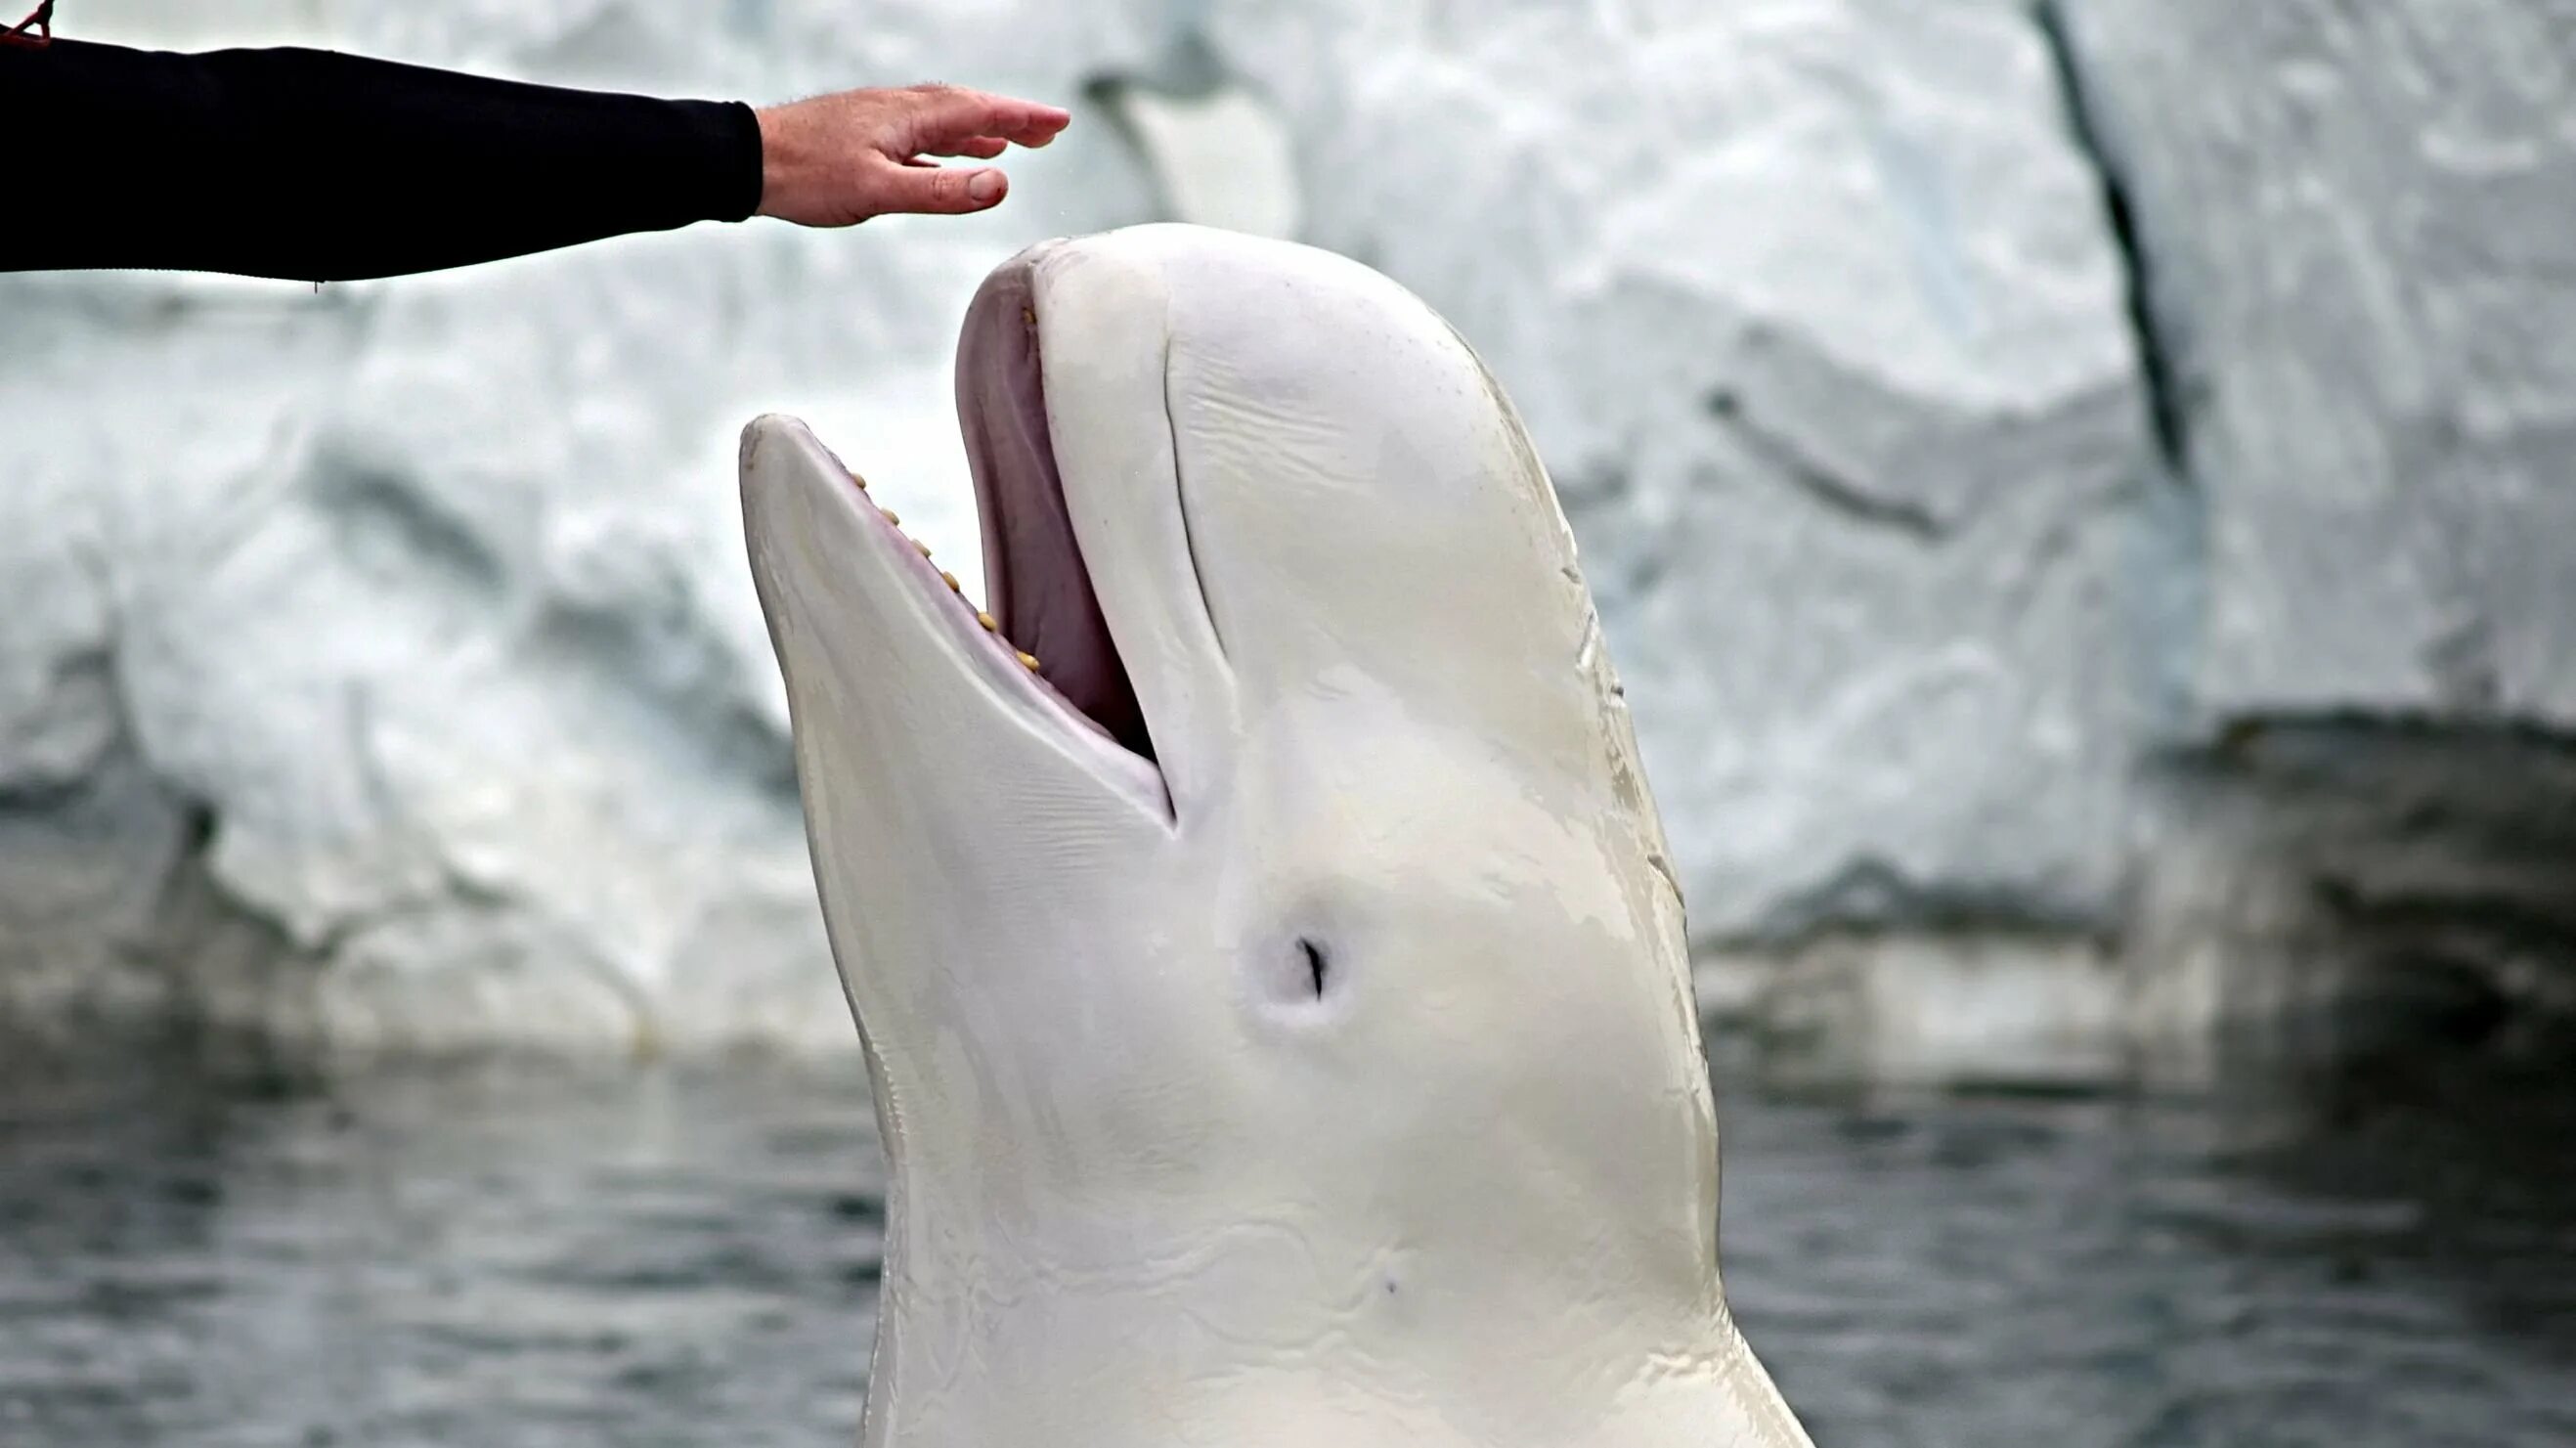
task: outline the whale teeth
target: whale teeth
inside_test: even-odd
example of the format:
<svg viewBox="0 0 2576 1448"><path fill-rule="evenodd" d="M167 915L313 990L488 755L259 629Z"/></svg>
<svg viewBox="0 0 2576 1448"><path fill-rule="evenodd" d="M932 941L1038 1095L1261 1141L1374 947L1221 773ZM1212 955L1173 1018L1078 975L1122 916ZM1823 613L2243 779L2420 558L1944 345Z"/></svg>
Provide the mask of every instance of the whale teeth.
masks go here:
<svg viewBox="0 0 2576 1448"><path fill-rule="evenodd" d="M982 627L988 631L998 631L998 623L989 612L979 610L976 615L977 620Z"/></svg>
<svg viewBox="0 0 2576 1448"><path fill-rule="evenodd" d="M944 583L954 592L962 593L962 587L959 581L953 573L944 570L939 574Z"/></svg>
<svg viewBox="0 0 2576 1448"><path fill-rule="evenodd" d="M1024 303L1022 310L1024 323L1029 326L1034 327L1037 321L1033 306Z"/></svg>
<svg viewBox="0 0 2576 1448"><path fill-rule="evenodd" d="M900 517L893 509L882 509L882 513L889 525L900 527Z"/></svg>
<svg viewBox="0 0 2576 1448"><path fill-rule="evenodd" d="M1024 651L1017 652L1017 657L1024 666L1033 672L1039 669L1040 662L1037 657Z"/></svg>
<svg viewBox="0 0 2576 1448"><path fill-rule="evenodd" d="M932 549L925 543L915 540L915 546L925 560L932 558Z"/></svg>

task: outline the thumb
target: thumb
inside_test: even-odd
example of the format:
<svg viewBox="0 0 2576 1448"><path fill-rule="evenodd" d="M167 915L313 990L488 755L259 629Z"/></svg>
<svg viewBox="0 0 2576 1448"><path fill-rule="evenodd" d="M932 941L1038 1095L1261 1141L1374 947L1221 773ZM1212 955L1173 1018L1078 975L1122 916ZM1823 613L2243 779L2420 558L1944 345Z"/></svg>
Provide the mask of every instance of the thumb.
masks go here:
<svg viewBox="0 0 2576 1448"><path fill-rule="evenodd" d="M959 214L983 210L1000 201L1007 191L1007 180L1000 170L988 168L957 168L928 165L905 165L889 169L882 179L886 200L883 211L934 214Z"/></svg>

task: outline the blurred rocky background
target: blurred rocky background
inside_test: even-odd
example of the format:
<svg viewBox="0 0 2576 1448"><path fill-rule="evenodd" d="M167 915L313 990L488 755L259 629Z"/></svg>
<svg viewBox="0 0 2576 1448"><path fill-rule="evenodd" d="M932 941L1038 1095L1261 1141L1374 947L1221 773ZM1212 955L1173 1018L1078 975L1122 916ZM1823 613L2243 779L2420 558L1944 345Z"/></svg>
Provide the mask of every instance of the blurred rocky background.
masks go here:
<svg viewBox="0 0 2576 1448"><path fill-rule="evenodd" d="M1169 217L1292 236L1362 258L1424 295L1481 349L1525 412L1575 523L1679 858L1714 1038L1788 1077L2052 1087L2207 1078L2240 1042L2547 1052L2576 1007L2576 14L2572 0L1124 0L508 0L78 1L57 17L66 35L188 48L286 41L578 85L762 100L937 78L1073 104L1077 123L1052 149L1013 159L1013 199L974 220L885 219L844 234L710 225L431 277L329 287L149 274L0 276L0 1008L22 1039L164 1025L332 1053L526 1047L581 1056L850 1048L804 858L781 694L739 546L733 441L757 411L805 415L974 586L974 521L947 383L955 324L982 273L1031 239Z"/></svg>

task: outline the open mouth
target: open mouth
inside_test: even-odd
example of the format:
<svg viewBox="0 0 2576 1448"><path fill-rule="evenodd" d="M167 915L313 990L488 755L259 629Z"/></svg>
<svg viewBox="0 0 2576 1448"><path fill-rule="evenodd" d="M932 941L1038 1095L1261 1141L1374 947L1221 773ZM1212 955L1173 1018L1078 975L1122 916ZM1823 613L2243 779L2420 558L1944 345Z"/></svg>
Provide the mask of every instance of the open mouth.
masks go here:
<svg viewBox="0 0 2576 1448"><path fill-rule="evenodd" d="M969 309L958 352L955 396L978 504L988 606L984 618L1075 711L1120 745L1149 761L1155 756L1135 690L1115 646L1072 524L1048 422L1033 283L1034 269L1026 264L1004 268L988 279Z"/></svg>
<svg viewBox="0 0 2576 1448"><path fill-rule="evenodd" d="M1160 772L1138 697L1114 643L1073 527L1048 421L1031 266L1025 261L992 274L971 304L959 347L955 386L961 426L977 497L988 605L976 610L953 573L936 568L931 549L903 532L899 515L865 497L867 482L834 455L832 465L861 493L859 512L888 533L906 559L894 571L950 596L933 610L952 608L959 640L1000 676L1028 680L1047 712L1118 747L1151 774Z"/></svg>

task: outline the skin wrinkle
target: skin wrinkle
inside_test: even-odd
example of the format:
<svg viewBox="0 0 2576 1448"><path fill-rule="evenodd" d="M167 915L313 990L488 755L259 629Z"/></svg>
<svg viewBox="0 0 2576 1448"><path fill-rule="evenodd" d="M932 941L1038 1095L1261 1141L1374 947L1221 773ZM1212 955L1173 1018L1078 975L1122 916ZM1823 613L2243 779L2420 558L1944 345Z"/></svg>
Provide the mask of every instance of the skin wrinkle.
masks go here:
<svg viewBox="0 0 2576 1448"><path fill-rule="evenodd" d="M1190 518L1188 471L1171 397L1173 341L1167 301L1162 345L1163 417L1173 464L1175 506L1193 584L1221 663L1230 658L1206 582L1207 574L1199 558Z"/></svg>

